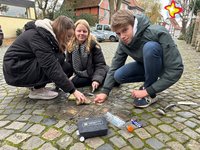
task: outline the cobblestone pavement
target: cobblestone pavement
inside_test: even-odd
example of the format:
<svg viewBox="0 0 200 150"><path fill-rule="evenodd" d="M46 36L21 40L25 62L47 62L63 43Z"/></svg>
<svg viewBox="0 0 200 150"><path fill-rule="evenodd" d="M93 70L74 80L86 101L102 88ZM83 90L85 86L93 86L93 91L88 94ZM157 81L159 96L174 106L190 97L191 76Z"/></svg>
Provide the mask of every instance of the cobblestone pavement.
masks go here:
<svg viewBox="0 0 200 150"><path fill-rule="evenodd" d="M18 88L10 86L5 83L2 71L2 59L5 52L6 48L0 48L0 62L1 66L0 75L0 144L0 150L35 149L44 150L68 149L73 150L95 149L100 150L107 150L120 149L124 150L139 149L147 150L151 149L180 150L188 149L195 150L200 150L200 106L187 106L179 105L174 107L164 116L158 114L157 109L168 105L168 104L186 100L200 103L200 69L197 68L200 66L200 53L197 52L183 41L177 41L178 46L182 55L185 66L185 71L180 81L168 89L158 95L159 101L147 108L143 109L137 109L132 106L132 100L130 96L130 90L138 87L143 83L131 84L125 84L113 90L108 100L103 105L94 105L96 104L76 106L75 102L67 100L66 95L61 91L59 97L53 100L48 101L40 100L32 100L28 98L29 91L25 88ZM82 144L76 134L77 126L77 120L84 117L101 116L108 111L119 116L124 120L130 122L130 118L136 118L143 123L143 128L135 128L131 134L124 128L118 128L109 123L109 130L106 136L87 139ZM118 43L101 43L106 59L109 65ZM91 88L84 88L79 90L87 92ZM52 87L51 83L49 86Z"/></svg>

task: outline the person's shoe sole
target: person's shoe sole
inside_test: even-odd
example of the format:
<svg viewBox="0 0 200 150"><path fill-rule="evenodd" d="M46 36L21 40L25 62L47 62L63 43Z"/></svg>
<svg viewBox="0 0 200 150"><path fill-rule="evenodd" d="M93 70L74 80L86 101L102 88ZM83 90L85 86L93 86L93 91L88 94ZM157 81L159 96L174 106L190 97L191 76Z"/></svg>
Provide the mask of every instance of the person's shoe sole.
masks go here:
<svg viewBox="0 0 200 150"><path fill-rule="evenodd" d="M133 102L134 107L141 108L145 108L149 106L150 105L152 104L138 106L139 105L135 105Z"/></svg>
<svg viewBox="0 0 200 150"><path fill-rule="evenodd" d="M45 97L43 96L31 95L29 93L28 97L31 99L39 99L48 100L56 98L58 95L58 94L53 97L54 96L50 97Z"/></svg>

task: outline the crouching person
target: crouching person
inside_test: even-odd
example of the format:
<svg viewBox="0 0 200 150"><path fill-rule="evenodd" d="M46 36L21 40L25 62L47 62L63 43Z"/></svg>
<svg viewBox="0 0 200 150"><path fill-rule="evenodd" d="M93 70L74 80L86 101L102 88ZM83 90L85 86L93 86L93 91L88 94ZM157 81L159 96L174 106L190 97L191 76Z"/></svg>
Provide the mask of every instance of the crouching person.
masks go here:
<svg viewBox="0 0 200 150"><path fill-rule="evenodd" d="M3 63L3 71L6 82L10 85L20 87L29 87L31 90L28 96L32 99L52 99L58 96L58 93L47 89L45 87L47 83L53 82L65 92L73 93L78 100L83 101L86 99L84 95L75 88L72 82L68 79L67 74L63 71L63 67L66 67L65 57L64 53L67 43L74 34L74 25L73 21L69 18L65 16L60 16L53 21L48 20L50 19L38 20L34 22L30 22L25 25L25 30L13 43L8 49L4 56Z"/></svg>
<svg viewBox="0 0 200 150"><path fill-rule="evenodd" d="M134 99L133 102L134 106L143 108L148 106L156 101L156 93L160 92L168 88L179 80L183 72L183 66L182 59L177 47L168 31L164 27L157 25L151 25L148 19L145 15L134 15L131 11L127 10L120 10L112 16L111 26L112 30L116 32L120 39L119 45L114 57L110 68L104 83L102 92L96 96L95 101L100 103L105 101L107 98L109 93L117 81L118 84L140 82L144 82L143 86L137 90L132 90L131 94ZM125 63L127 56L131 56L134 60L133 62L126 64Z"/></svg>

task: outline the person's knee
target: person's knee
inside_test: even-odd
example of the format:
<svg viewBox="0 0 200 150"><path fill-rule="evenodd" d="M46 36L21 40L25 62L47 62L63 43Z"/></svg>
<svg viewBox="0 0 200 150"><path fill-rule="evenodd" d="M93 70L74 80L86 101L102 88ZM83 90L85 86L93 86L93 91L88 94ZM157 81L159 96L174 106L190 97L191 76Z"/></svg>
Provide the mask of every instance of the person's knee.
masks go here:
<svg viewBox="0 0 200 150"><path fill-rule="evenodd" d="M120 84L123 83L122 74L120 71L115 71L114 76L115 81Z"/></svg>
<svg viewBox="0 0 200 150"><path fill-rule="evenodd" d="M147 58L150 57L162 57L162 49L161 45L157 42L149 41L151 42L148 42L144 45L143 50L143 56Z"/></svg>

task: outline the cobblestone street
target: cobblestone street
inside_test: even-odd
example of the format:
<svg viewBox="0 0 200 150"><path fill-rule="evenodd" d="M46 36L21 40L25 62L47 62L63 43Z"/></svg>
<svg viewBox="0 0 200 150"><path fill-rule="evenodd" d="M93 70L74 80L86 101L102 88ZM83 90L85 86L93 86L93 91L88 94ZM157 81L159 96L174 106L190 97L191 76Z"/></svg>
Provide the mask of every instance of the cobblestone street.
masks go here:
<svg viewBox="0 0 200 150"><path fill-rule="evenodd" d="M174 85L168 89L158 94L159 101L155 104L143 109L137 109L133 107L130 91L135 88L138 89L142 83L125 84L113 89L107 101L101 105L93 104L76 106L75 101L69 101L66 94L61 91L56 99L47 101L43 100L32 100L28 98L29 90L26 88L13 87L6 84L3 76L2 69L3 56L7 47L0 47L0 98L0 150L15 150L28 149L51 150L90 150L94 149L99 150L116 150L120 149L125 150L139 149L144 150L162 149L167 150L200 150L200 106L178 105L167 111L166 115L159 115L156 109L161 108L173 103L174 104L180 101L191 101L200 104L200 52L196 52L191 46L182 41L176 41L182 56L185 68L182 78ZM143 124L143 128L135 128L133 132L129 133L125 128L118 128L108 123L109 129L107 136L86 139L84 142L80 142L79 138L76 134L77 126L77 121L81 118L87 117L102 116L108 111L120 117L125 121L130 122L131 118L135 118ZM100 44L102 47L106 61L110 65L118 43L105 42ZM87 94L91 89L89 87L79 89ZM53 84L49 84L48 87L51 88ZM128 61L132 61L129 57Z"/></svg>

